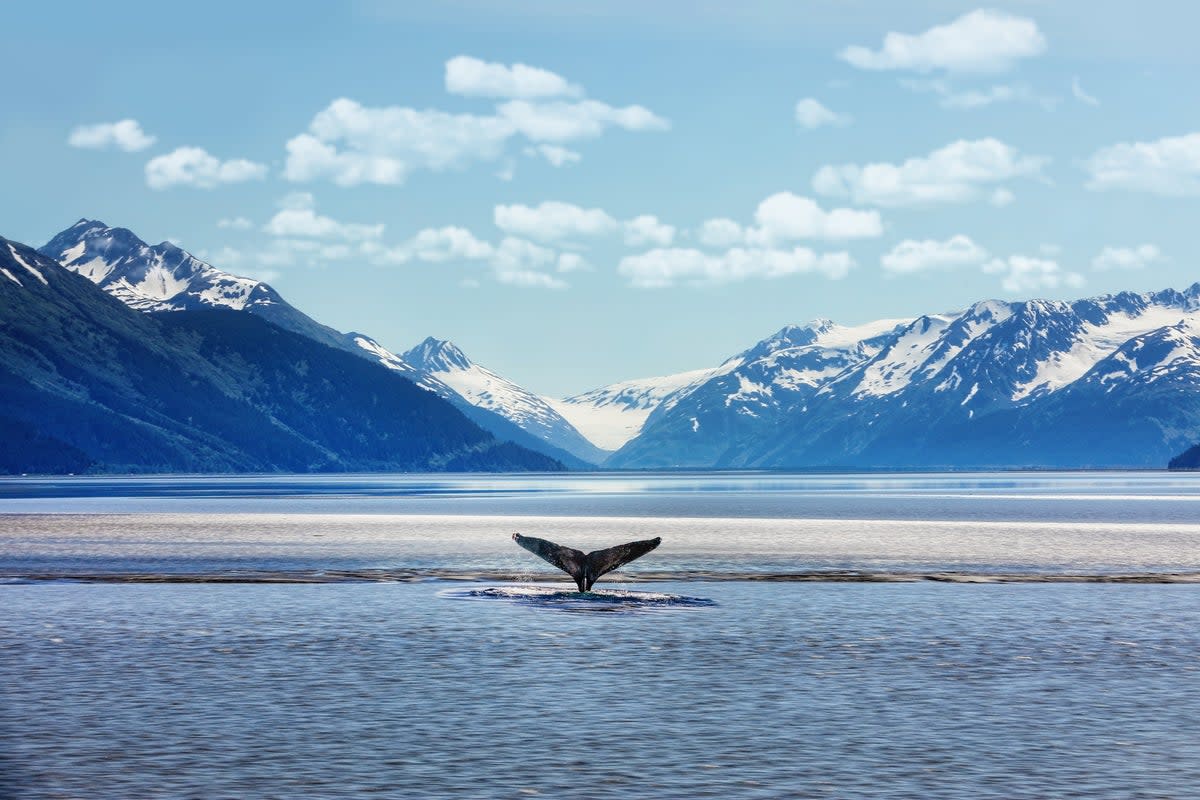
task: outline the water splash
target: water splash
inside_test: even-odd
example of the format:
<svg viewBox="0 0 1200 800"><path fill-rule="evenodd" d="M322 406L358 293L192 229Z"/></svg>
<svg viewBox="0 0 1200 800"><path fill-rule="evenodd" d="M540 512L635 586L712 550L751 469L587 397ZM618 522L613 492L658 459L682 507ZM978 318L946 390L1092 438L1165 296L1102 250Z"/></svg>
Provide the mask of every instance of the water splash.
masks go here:
<svg viewBox="0 0 1200 800"><path fill-rule="evenodd" d="M638 613L695 610L717 606L714 600L665 593L612 589L597 590L581 593L573 589L541 586L513 585L463 589L447 589L437 593L442 597L459 600L500 601L552 610L582 613Z"/></svg>

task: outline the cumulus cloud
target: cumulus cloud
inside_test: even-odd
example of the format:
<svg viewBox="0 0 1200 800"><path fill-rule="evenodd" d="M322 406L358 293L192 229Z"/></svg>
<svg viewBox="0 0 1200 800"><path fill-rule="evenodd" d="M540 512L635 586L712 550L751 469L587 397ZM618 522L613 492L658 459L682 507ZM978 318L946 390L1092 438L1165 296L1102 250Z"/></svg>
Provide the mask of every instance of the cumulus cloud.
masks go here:
<svg viewBox="0 0 1200 800"><path fill-rule="evenodd" d="M145 133L136 119L124 119L117 122L78 126L71 131L68 138L68 145L78 148L103 150L115 148L127 152L136 152L147 149L157 141L156 137Z"/></svg>
<svg viewBox="0 0 1200 800"><path fill-rule="evenodd" d="M146 183L151 189L160 190L175 186L190 186L198 188L211 189L223 184L235 183L263 179L268 171L265 165L243 159L220 160L199 147L180 147L170 153L151 159L145 166Z"/></svg>
<svg viewBox="0 0 1200 800"><path fill-rule="evenodd" d="M568 273L586 269L588 265L579 255L564 253L517 237L507 236L495 244L478 238L468 229L456 226L423 229L399 246L371 251L371 260L380 264L403 264L415 261L430 263L468 262L487 265L498 282L521 287L559 289L566 288L568 284L554 273Z"/></svg>
<svg viewBox="0 0 1200 800"><path fill-rule="evenodd" d="M532 157L540 157L556 168L579 162L582 157L579 153L558 145L542 144L524 148L525 155Z"/></svg>
<svg viewBox="0 0 1200 800"><path fill-rule="evenodd" d="M851 115L832 111L814 98L808 97L797 102L794 111L795 120L800 127L811 130L824 126L843 126L849 124L852 120Z"/></svg>
<svg viewBox="0 0 1200 800"><path fill-rule="evenodd" d="M757 227L747 230L747 239L753 243L771 243L801 239L818 239L841 240L875 238L883 234L883 225L878 212L843 208L837 208L826 211L810 198L796 195L790 192L781 192L770 196L761 202L754 213Z"/></svg>
<svg viewBox="0 0 1200 800"><path fill-rule="evenodd" d="M568 287L565 281L542 270L557 263L558 255L555 251L515 237L505 237L495 249L489 261L494 275L499 282L521 287L536 288L560 289Z"/></svg>
<svg viewBox="0 0 1200 800"><path fill-rule="evenodd" d="M903 240L881 258L881 266L887 272L895 274L907 274L982 264L988 257L987 251L965 235L956 235L944 241L932 240Z"/></svg>
<svg viewBox="0 0 1200 800"><path fill-rule="evenodd" d="M923 73L942 71L957 73L993 73L1007 71L1021 60L1040 55L1046 50L1046 40L1034 20L998 11L979 9L960 16L950 23L933 27L919 34L888 32L878 50L860 46L846 47L838 57L860 70L905 70Z"/></svg>
<svg viewBox="0 0 1200 800"><path fill-rule="evenodd" d="M657 248L640 254L627 256L619 262L618 271L632 286L640 288L666 288L681 282L700 285L736 282L756 278L777 278L800 273L817 273L832 279L841 279L855 266L854 260L845 252L819 254L807 248L798 247L793 249L733 248L720 254L712 254L689 248Z"/></svg>
<svg viewBox="0 0 1200 800"><path fill-rule="evenodd" d="M674 240L676 230L673 226L660 222L656 216L650 215L642 215L629 220L624 223L624 240L627 245L638 247L650 245L654 245L663 247L671 245Z"/></svg>
<svg viewBox="0 0 1200 800"><path fill-rule="evenodd" d="M696 232L697 239L705 246L720 248L739 244L770 248L785 242L807 239L834 240L848 240L880 237L883 232L883 224L879 212L845 208L824 210L812 199L787 192L779 192L764 199L756 208L753 225L744 226L729 218L716 218L705 221Z"/></svg>
<svg viewBox="0 0 1200 800"><path fill-rule="evenodd" d="M429 228L421 230L393 254L395 260L406 261L412 259L436 263L461 260L483 260L491 257L494 251L492 245L479 239L470 230L457 226L446 226L438 228Z"/></svg>
<svg viewBox="0 0 1200 800"><path fill-rule="evenodd" d="M1106 246L1091 262L1092 268L1099 271L1120 270L1140 270L1163 260L1163 256L1159 248L1152 244L1143 244L1136 247L1118 247Z"/></svg>
<svg viewBox="0 0 1200 800"><path fill-rule="evenodd" d="M727 218L713 218L705 221L697 231L697 237L703 245L716 248L726 248L742 242L745 235L744 227L734 220Z"/></svg>
<svg viewBox="0 0 1200 800"><path fill-rule="evenodd" d="M598 137L607 127L616 127L631 131L663 131L669 128L668 121L639 105L618 108L599 101L585 100L578 102L536 102L513 100L497 106L500 119L508 123L514 131L535 142L559 142Z"/></svg>
<svg viewBox="0 0 1200 800"><path fill-rule="evenodd" d="M600 208L586 209L570 203L554 201L546 201L535 207L517 204L495 206L493 216L496 226L507 233L542 241L558 241L609 234L619 229L619 222Z"/></svg>
<svg viewBox="0 0 1200 800"><path fill-rule="evenodd" d="M513 135L512 127L501 118L398 107L371 108L341 97L313 118L308 131L287 142L288 155L284 176L291 181L308 181L324 177L341 185L402 183L413 168L439 170L459 166L474 160L495 160L502 154L505 142Z"/></svg>
<svg viewBox="0 0 1200 800"><path fill-rule="evenodd" d="M1191 133L1183 136L1167 137L1148 142L1120 143L1097 150L1084 165L1090 176L1087 188L1094 190L1122 189L1171 196L1200 196L1200 133Z"/></svg>
<svg viewBox="0 0 1200 800"><path fill-rule="evenodd" d="M297 182L327 179L345 187L365 183L392 185L403 183L414 169L438 171L504 158L510 142L525 140L527 147L556 167L579 161L579 154L563 145L570 142L598 137L607 130L658 131L669 129L669 122L641 105L618 107L596 100L579 98L583 91L550 72L520 65L490 64L461 55L447 63L447 86L460 93L504 99L489 114L459 113L396 106L372 107L341 97L315 115L307 130L288 141L284 177Z"/></svg>
<svg viewBox="0 0 1200 800"><path fill-rule="evenodd" d="M461 55L447 61L445 65L445 89L452 94L479 97L521 98L525 99L568 96L573 97L581 96L584 90L551 71L518 63L511 65L484 61L469 56Z"/></svg>
<svg viewBox="0 0 1200 800"><path fill-rule="evenodd" d="M1047 162L1046 158L1021 154L1014 148L994 138L969 141L958 140L932 152L928 156L911 158L899 164L883 163L828 165L821 167L813 177L812 186L818 194L852 198L855 203L882 206L904 206L967 202L978 198L982 187L1020 177L1038 176Z"/></svg>
<svg viewBox="0 0 1200 800"><path fill-rule="evenodd" d="M384 224L369 224L343 223L316 213L312 195L307 193L295 193L284 199L282 209L273 216L262 229L271 236L331 239L338 239L353 242L380 238L384 230Z"/></svg>
<svg viewBox="0 0 1200 800"><path fill-rule="evenodd" d="M254 223L246 217L238 216L236 217L219 219L217 222L217 228L243 231L251 229Z"/></svg>
<svg viewBox="0 0 1200 800"><path fill-rule="evenodd" d="M556 268L558 272L566 273L587 270L591 268L587 261L583 257L576 253L565 252L558 254Z"/></svg>
<svg viewBox="0 0 1200 800"><path fill-rule="evenodd" d="M648 245L667 246L673 242L676 231L674 227L661 221L655 215L641 215L622 222L600 208L584 208L574 204L556 201L546 201L534 207L519 204L495 206L493 216L495 225L506 233L542 242L569 244L580 240L622 233L625 243L632 246L644 246Z"/></svg>
<svg viewBox="0 0 1200 800"><path fill-rule="evenodd" d="M1018 255L1013 255L1006 258L992 259L983 265L983 272L1000 276L1003 289L1011 293L1024 293L1046 289L1051 290L1068 287L1075 288L1083 286L1085 282L1084 277L1078 273L1064 270L1055 260Z"/></svg>

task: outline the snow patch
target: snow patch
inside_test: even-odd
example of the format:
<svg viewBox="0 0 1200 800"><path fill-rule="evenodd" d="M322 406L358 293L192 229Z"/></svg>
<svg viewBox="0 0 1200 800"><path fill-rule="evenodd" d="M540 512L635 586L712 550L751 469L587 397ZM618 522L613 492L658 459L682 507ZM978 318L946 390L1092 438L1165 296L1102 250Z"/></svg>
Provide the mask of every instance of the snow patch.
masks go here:
<svg viewBox="0 0 1200 800"><path fill-rule="evenodd" d="M914 375L927 363L950 322L950 318L941 315L926 317L916 321L886 350L867 366L854 392L856 396L881 396L893 394L902 390L910 384Z"/></svg>
<svg viewBox="0 0 1200 800"><path fill-rule="evenodd" d="M16 250L14 246L10 243L8 246L14 260L21 266L32 274L44 285L49 285L47 280L40 271L25 261Z"/></svg>
<svg viewBox="0 0 1200 800"><path fill-rule="evenodd" d="M1139 314L1111 313L1104 324L1086 323L1069 350L1053 354L1039 365L1032 379L1016 386L1012 397L1013 401L1019 401L1036 392L1054 392L1076 381L1102 360L1116 351L1130 339L1162 328L1184 323L1189 326L1200 326L1200 320L1177 308L1150 305Z"/></svg>

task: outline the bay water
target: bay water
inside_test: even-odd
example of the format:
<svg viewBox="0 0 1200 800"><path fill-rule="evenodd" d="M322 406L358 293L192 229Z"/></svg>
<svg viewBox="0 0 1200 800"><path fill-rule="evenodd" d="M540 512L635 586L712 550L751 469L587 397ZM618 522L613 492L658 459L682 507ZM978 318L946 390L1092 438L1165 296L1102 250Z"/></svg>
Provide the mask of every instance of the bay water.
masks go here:
<svg viewBox="0 0 1200 800"><path fill-rule="evenodd" d="M0 479L0 798L512 797L1190 797L1200 781L1200 512L1200 476L1163 473L1051 473L853 475L687 474ZM663 546L579 596L554 570L508 540L515 530L585 549L659 535Z"/></svg>

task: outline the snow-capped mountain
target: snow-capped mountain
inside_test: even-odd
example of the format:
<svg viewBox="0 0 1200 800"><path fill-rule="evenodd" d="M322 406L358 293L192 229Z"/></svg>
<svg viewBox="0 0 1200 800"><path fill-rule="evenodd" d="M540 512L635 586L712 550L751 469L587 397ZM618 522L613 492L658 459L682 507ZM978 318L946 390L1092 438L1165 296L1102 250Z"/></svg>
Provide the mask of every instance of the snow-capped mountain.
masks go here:
<svg viewBox="0 0 1200 800"><path fill-rule="evenodd" d="M669 396L710 376L715 370L705 369L664 376L619 382L564 399L541 398L597 446L606 450L615 451L637 435L641 430L649 414Z"/></svg>
<svg viewBox="0 0 1200 800"><path fill-rule="evenodd" d="M319 323L291 306L268 284L222 271L168 242L150 246L128 230L84 218L49 241L39 252L86 278L130 307L143 312L173 312L225 308L260 316L281 327L386 366L454 404L474 422L502 440L508 440L581 468L596 464L609 454L592 445L541 399L461 357L463 363L451 364L448 354L422 356L420 345L411 352L419 363L412 364L362 333L343 334Z"/></svg>
<svg viewBox="0 0 1200 800"><path fill-rule="evenodd" d="M668 396L648 417L640 435L611 457L608 465L626 467L977 466L1002 465L1090 466L1161 465L1200 436L1200 283L1183 292L1122 293L1069 303L1038 300L1019 302L982 301L961 312L923 316L913 320L887 320L847 329L824 320L786 328L723 364L704 381Z"/></svg>
<svg viewBox="0 0 1200 800"><path fill-rule="evenodd" d="M585 437L544 399L511 381L472 361L452 342L429 337L399 356L399 360L430 382L430 388L444 394L436 385L444 386L470 404L503 417L544 442L568 452L590 464L598 464L608 455Z"/></svg>
<svg viewBox="0 0 1200 800"><path fill-rule="evenodd" d="M226 308L258 315L279 326L341 349L352 349L340 333L317 322L288 304L273 288L263 282L222 271L169 242L149 245L127 229L108 226L98 221L83 219L58 234L38 251L71 270L86 277L105 291L136 310L150 312Z"/></svg>
<svg viewBox="0 0 1200 800"><path fill-rule="evenodd" d="M135 311L88 280L29 247L0 238L0 473L45 472L229 472L558 470L561 462L488 435L448 402L350 352L329 347L251 314L228 312L143 314Z"/></svg>

